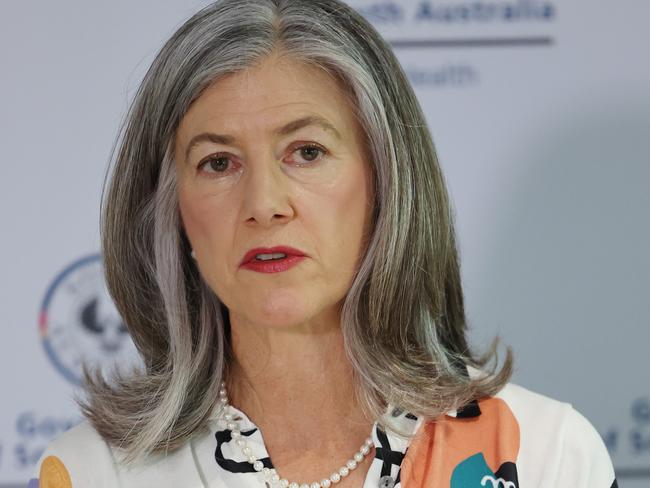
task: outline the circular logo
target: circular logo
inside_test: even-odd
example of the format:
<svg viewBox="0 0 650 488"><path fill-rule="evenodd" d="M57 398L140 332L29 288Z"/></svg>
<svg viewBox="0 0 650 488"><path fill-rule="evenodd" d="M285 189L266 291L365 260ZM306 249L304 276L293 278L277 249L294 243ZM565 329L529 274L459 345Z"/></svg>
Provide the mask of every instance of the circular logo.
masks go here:
<svg viewBox="0 0 650 488"><path fill-rule="evenodd" d="M105 372L117 363L121 366L128 364L135 365L141 360L126 328L109 295L104 281L103 268L100 255L96 254L77 260L64 269L53 281L46 292L39 315L39 331L46 353L56 368L67 380L77 385L81 384L82 372L82 365L86 364L93 369L99 367Z"/></svg>

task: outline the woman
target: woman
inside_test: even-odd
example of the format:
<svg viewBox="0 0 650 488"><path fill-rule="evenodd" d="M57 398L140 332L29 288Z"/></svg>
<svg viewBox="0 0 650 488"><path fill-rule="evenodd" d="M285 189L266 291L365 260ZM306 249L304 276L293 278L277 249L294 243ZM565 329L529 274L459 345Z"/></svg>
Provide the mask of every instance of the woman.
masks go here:
<svg viewBox="0 0 650 488"><path fill-rule="evenodd" d="M48 487L329 487L424 487L615 486L614 473L605 447L594 428L572 407L508 383L513 368L510 349L501 369L482 370L495 357L496 343L480 358L468 349L458 261L448 196L425 120L410 85L388 45L362 17L337 0L224 0L206 7L181 26L159 53L141 85L128 116L103 207L102 242L108 286L146 365L143 370L108 381L89 373L82 409L88 420L53 442L39 462L41 484Z"/></svg>

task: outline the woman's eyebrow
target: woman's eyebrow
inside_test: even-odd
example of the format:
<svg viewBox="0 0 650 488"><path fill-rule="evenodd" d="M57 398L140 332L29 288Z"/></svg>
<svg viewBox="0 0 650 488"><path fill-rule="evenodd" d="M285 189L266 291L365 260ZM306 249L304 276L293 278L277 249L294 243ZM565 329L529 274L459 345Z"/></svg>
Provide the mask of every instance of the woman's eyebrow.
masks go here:
<svg viewBox="0 0 650 488"><path fill-rule="evenodd" d="M290 122L279 128L274 131L274 135L285 136L307 126L318 126L332 133L338 140L342 139L340 132L326 119L320 116L314 115L309 115ZM185 160L187 160L192 150L201 143L206 142L210 142L218 144L230 145L236 142L236 137L229 135L225 135L208 132L204 132L193 137L189 142L185 152Z"/></svg>
<svg viewBox="0 0 650 488"><path fill-rule="evenodd" d="M296 131L304 127L312 125L319 126L325 130L332 132L335 137L341 140L341 136L338 130L326 119L320 116L314 115L310 115L293 121L286 124L282 127L276 130L274 134L284 136Z"/></svg>

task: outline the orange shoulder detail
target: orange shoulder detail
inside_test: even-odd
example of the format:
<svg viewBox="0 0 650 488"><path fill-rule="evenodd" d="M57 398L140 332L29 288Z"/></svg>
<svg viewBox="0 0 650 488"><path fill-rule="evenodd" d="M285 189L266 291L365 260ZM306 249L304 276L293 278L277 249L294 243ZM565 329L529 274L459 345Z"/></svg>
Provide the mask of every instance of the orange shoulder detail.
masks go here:
<svg viewBox="0 0 650 488"><path fill-rule="evenodd" d="M72 484L70 476L63 462L57 456L48 456L42 461L39 478L39 488L72 488Z"/></svg>
<svg viewBox="0 0 650 488"><path fill-rule="evenodd" d="M507 404L499 398L489 397L479 401L481 415L473 418L456 418L444 416L437 420L423 424L418 433L412 440L402 464L401 473L402 485L406 488L415 488L436 486L449 488L452 474L457 465L473 455L482 453L491 470L496 470L505 462L516 462L520 444L520 431L518 422Z"/></svg>

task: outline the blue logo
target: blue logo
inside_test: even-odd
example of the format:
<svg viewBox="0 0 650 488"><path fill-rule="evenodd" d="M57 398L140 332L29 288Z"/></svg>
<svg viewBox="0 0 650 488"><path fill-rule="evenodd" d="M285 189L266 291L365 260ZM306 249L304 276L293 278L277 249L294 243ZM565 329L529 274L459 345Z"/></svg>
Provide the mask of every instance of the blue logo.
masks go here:
<svg viewBox="0 0 650 488"><path fill-rule="evenodd" d="M140 358L121 318L107 292L103 276L103 266L99 255L91 255L73 262L58 274L46 291L39 314L38 325L43 346L54 367L71 383L80 385L82 377L82 364L103 369L116 364L133 364Z"/></svg>

